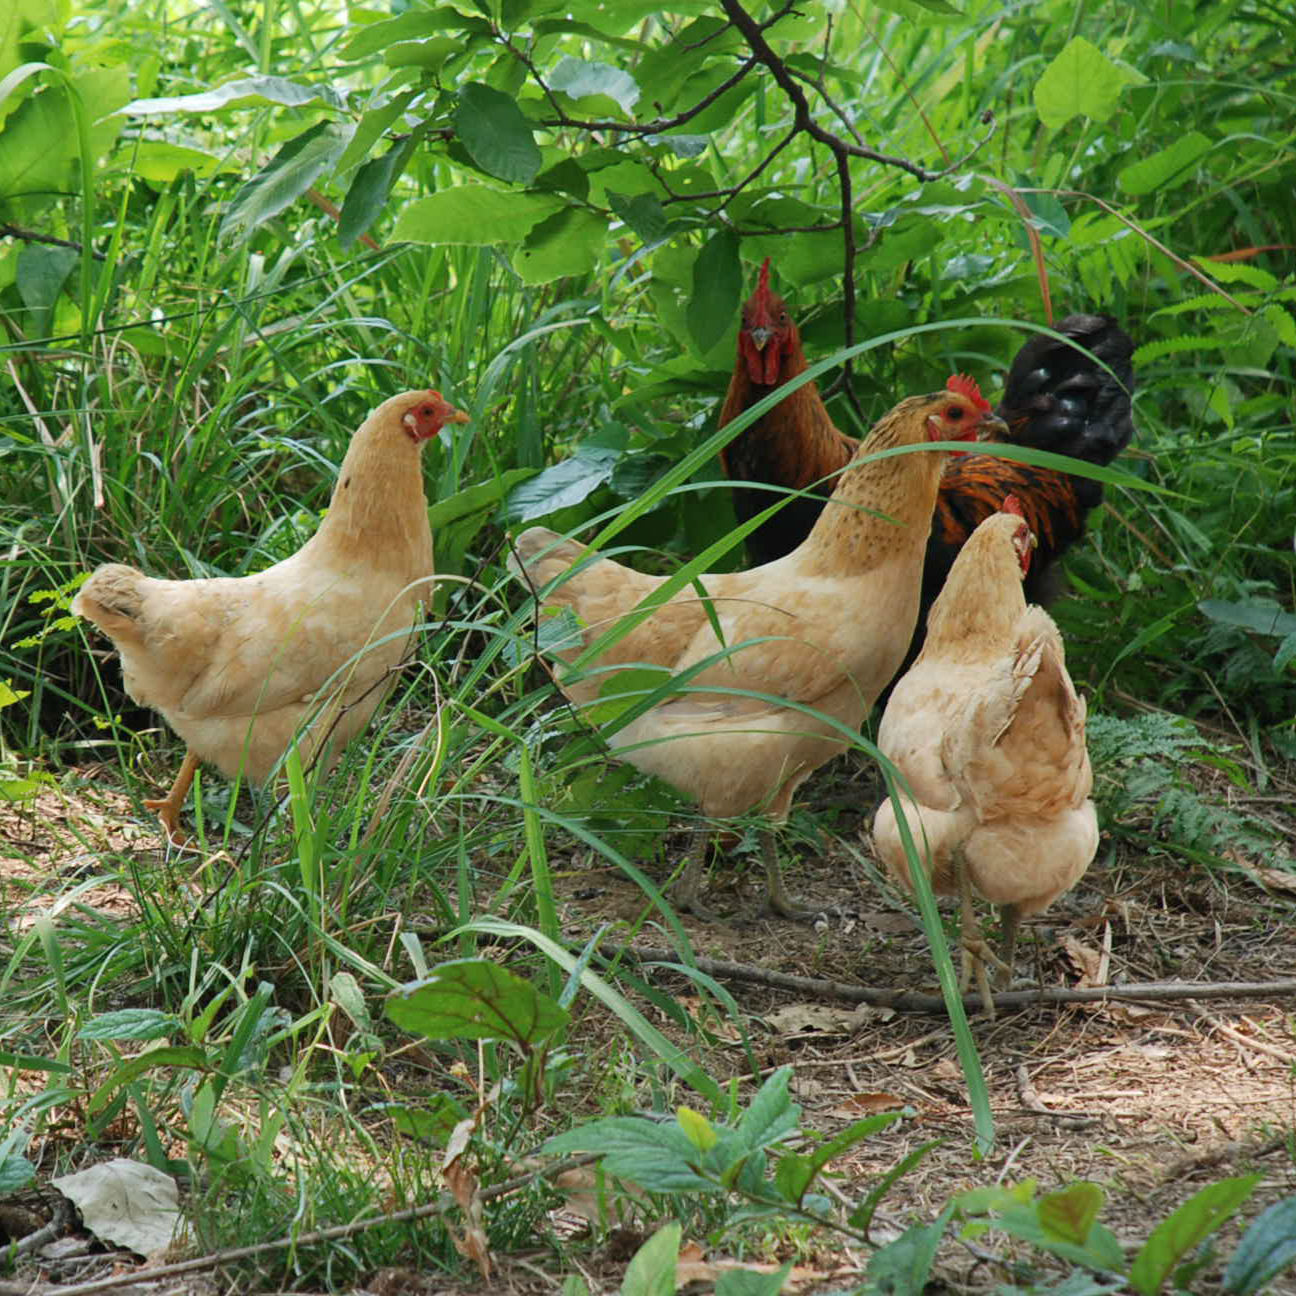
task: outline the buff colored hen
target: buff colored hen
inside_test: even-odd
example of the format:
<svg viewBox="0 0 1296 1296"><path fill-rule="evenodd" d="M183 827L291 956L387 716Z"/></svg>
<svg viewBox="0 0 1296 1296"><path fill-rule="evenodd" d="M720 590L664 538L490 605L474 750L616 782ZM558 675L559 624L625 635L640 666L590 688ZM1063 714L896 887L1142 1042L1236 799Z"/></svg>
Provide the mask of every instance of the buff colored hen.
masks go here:
<svg viewBox="0 0 1296 1296"><path fill-rule="evenodd" d="M467 415L445 402L434 389L393 396L374 410L350 441L326 515L314 536L299 551L263 572L246 577L180 580L155 579L127 565L100 566L79 590L71 608L110 637L119 653L126 690L137 703L159 710L188 746L184 763L166 798L144 804L156 811L171 840L178 840L179 813L200 760L210 762L231 779L241 770L253 782L264 782L295 737L307 762L326 741L332 755L363 730L390 686L395 669L403 658L433 571L433 554L421 468L421 448L447 424L467 422Z"/></svg>
<svg viewBox="0 0 1296 1296"><path fill-rule="evenodd" d="M967 439L999 427L972 380L957 376L943 392L906 399L875 425L806 540L788 556L745 572L706 575L679 591L579 670L559 674L559 686L577 705L593 702L615 672L647 664L678 674L696 669L679 692L608 735L610 744L623 758L696 799L707 816L730 817L759 807L774 823L785 819L796 788L819 766L850 745L842 729L856 731L904 655L916 619L922 561L945 452L923 452L870 460L875 451ZM585 629L558 653L569 664L659 589L666 578L639 573L542 528L531 528L517 538L517 564L546 608L571 608ZM805 916L783 887L769 829L761 835L770 906L785 916ZM707 916L698 898L703 833L672 896L677 907ZM785 703L741 694L769 694Z"/></svg>
<svg viewBox="0 0 1296 1296"><path fill-rule="evenodd" d="M1082 876L1096 854L1098 830L1085 737L1086 707L1067 673L1062 638L1048 613L1025 602L1022 587L1034 540L1014 498L1009 496L1002 511L983 521L962 549L930 614L925 645L915 663L896 685L880 725L877 746L901 770L916 800L903 797L906 820L936 893L961 895L964 989L974 964L984 1002L994 1015L984 959L991 958L1002 974L1010 974L1019 918L1042 911ZM912 886L892 799L879 807L873 826L874 846L893 878ZM977 937L971 895L973 889L1001 908L1002 946L997 959Z"/></svg>

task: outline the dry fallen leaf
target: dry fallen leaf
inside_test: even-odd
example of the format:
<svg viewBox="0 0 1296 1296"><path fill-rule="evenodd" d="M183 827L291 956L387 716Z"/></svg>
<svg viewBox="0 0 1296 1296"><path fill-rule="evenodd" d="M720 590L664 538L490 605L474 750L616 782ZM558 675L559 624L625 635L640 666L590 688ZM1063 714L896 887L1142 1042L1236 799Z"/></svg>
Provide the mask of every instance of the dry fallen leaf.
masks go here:
<svg viewBox="0 0 1296 1296"><path fill-rule="evenodd" d="M842 1119L857 1120L878 1113L903 1109L907 1104L902 1098L887 1092L863 1092L849 1096L831 1110L829 1114Z"/></svg>
<svg viewBox="0 0 1296 1296"><path fill-rule="evenodd" d="M165 1250L173 1242L181 1217L178 1205L178 1189L172 1177L146 1164L122 1158L115 1158L83 1171L51 1180L52 1184L76 1206L87 1229L102 1241L123 1247L147 1257Z"/></svg>
<svg viewBox="0 0 1296 1296"><path fill-rule="evenodd" d="M828 1004L805 1002L785 1006L764 1015L764 1021L772 1032L783 1036L816 1035L850 1036L857 1032L873 1012L867 1004L851 1009Z"/></svg>

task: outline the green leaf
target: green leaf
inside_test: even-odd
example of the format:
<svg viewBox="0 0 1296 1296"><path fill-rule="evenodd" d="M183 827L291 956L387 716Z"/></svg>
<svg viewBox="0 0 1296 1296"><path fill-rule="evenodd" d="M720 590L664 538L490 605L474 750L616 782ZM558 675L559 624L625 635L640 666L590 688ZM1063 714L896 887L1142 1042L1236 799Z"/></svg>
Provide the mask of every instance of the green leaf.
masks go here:
<svg viewBox="0 0 1296 1296"><path fill-rule="evenodd" d="M1288 613L1277 603L1258 599L1247 602L1237 602L1222 600L1203 600L1198 603L1198 609L1212 621L1245 629L1266 636L1289 636L1296 632L1296 614Z"/></svg>
<svg viewBox="0 0 1296 1296"><path fill-rule="evenodd" d="M76 249L27 243L19 251L16 270L16 285L24 305L30 313L25 332L28 337L49 336L56 303L70 275L81 259Z"/></svg>
<svg viewBox="0 0 1296 1296"><path fill-rule="evenodd" d="M742 1270L726 1269L720 1273L715 1286L715 1296L777 1296L782 1290L793 1264L793 1260L787 1260L776 1272L764 1273L754 1270Z"/></svg>
<svg viewBox="0 0 1296 1296"><path fill-rule="evenodd" d="M1084 115L1096 121L1107 121L1117 109L1121 94L1127 86L1144 83L1147 78L1130 67L1114 62L1084 37L1076 36L1071 39L1044 71L1034 89L1034 99L1038 115L1045 126L1056 130L1078 115Z"/></svg>
<svg viewBox="0 0 1296 1296"><path fill-rule="evenodd" d="M207 1071L211 1069L211 1062L205 1051L197 1047L164 1045L146 1051L120 1064L90 1097L86 1105L87 1114L93 1115L107 1105L118 1089L132 1083L147 1071L157 1067L180 1068L188 1070Z"/></svg>
<svg viewBox="0 0 1296 1296"><path fill-rule="evenodd" d="M665 234L669 221L665 211L656 195L647 193L627 195L608 189L607 196L609 205L616 216L634 231L644 243L654 242Z"/></svg>
<svg viewBox="0 0 1296 1296"><path fill-rule="evenodd" d="M607 228L604 221L591 213L575 208L566 208L543 221L534 228L512 258L514 268L525 283L531 285L543 284L565 276L586 274L596 265L606 240Z"/></svg>
<svg viewBox="0 0 1296 1296"><path fill-rule="evenodd" d="M75 124L66 93L52 89L27 99L6 119L0 137L0 213L39 211L51 203L54 195L68 188L70 169L77 156Z"/></svg>
<svg viewBox="0 0 1296 1296"><path fill-rule="evenodd" d="M504 192L482 184L466 184L445 189L403 207L392 234L393 241L407 241L441 245L487 246L507 242L520 242L536 225L562 208L562 200L548 194Z"/></svg>
<svg viewBox="0 0 1296 1296"><path fill-rule="evenodd" d="M368 24L362 27L340 47L340 57L346 60L358 60L383 51L396 43L420 39L446 29L449 22L461 16L451 12L415 9L393 18Z"/></svg>
<svg viewBox="0 0 1296 1296"><path fill-rule="evenodd" d="M148 1040L162 1038L183 1031L183 1024L172 1014L153 1009L140 1008L120 1010L99 1015L86 1024L78 1033L77 1038L84 1040Z"/></svg>
<svg viewBox="0 0 1296 1296"><path fill-rule="evenodd" d="M868 1264L867 1275L872 1285L870 1289L896 1296L923 1296L936 1253L953 1212L953 1206L947 1206L932 1224L925 1226L913 1226L898 1238L875 1252Z"/></svg>
<svg viewBox="0 0 1296 1296"><path fill-rule="evenodd" d="M620 451L609 448L582 446L573 457L545 469L510 492L505 507L506 516L513 521L529 521L580 503L602 484L609 481L620 457Z"/></svg>
<svg viewBox="0 0 1296 1296"><path fill-rule="evenodd" d="M1124 1256L1118 1241L1111 1232L1099 1223L1092 1224L1088 1235L1082 1245L1065 1239L1043 1223L1038 1202L1005 1208L998 1212L994 1221L995 1226L1041 1249L1071 1261L1099 1271L1122 1272L1124 1265Z"/></svg>
<svg viewBox="0 0 1296 1296"><path fill-rule="evenodd" d="M1283 671L1296 656L1296 632L1286 636L1279 645L1273 660L1274 670Z"/></svg>
<svg viewBox="0 0 1296 1296"><path fill-rule="evenodd" d="M404 144L397 144L382 156L370 159L357 169L342 206L338 226L339 243L344 248L350 247L360 235L366 232L377 218L386 203L393 182L398 175L408 152Z"/></svg>
<svg viewBox="0 0 1296 1296"><path fill-rule="evenodd" d="M789 1086L793 1068L783 1065L767 1078L737 1123L736 1128L746 1146L752 1149L769 1147L780 1142L797 1129L802 1109L790 1099Z"/></svg>
<svg viewBox="0 0 1296 1296"><path fill-rule="evenodd" d="M457 109L454 117L456 133L475 163L488 174L510 183L528 184L540 169L541 157L530 126L513 97L480 82L466 82L459 87Z"/></svg>
<svg viewBox="0 0 1296 1296"><path fill-rule="evenodd" d="M495 963L484 959L462 959L442 964L425 980L402 986L389 995L384 1006L388 1018L403 1029L430 1039L507 1039L524 1048L545 1042L568 1022L568 1013L527 981Z"/></svg>
<svg viewBox="0 0 1296 1296"><path fill-rule="evenodd" d="M318 102L338 111L345 109L345 98L327 85L309 86L278 76L259 76L235 81L213 90L190 95L133 100L118 110L121 115L140 116L222 112L228 109L274 105L297 108Z"/></svg>
<svg viewBox="0 0 1296 1296"><path fill-rule="evenodd" d="M692 296L687 309L688 327L700 353L704 354L717 344L737 317L741 298L742 278L738 236L729 230L721 230L712 236L699 252L693 267Z"/></svg>
<svg viewBox="0 0 1296 1296"><path fill-rule="evenodd" d="M322 120L285 144L266 167L241 188L226 212L220 231L222 238L245 238L292 203L310 188L318 177L336 162L350 138L353 127Z"/></svg>
<svg viewBox="0 0 1296 1296"><path fill-rule="evenodd" d="M1104 1202L1104 1192L1098 1184L1081 1181L1041 1198L1038 1207L1040 1222L1047 1234L1083 1247Z"/></svg>
<svg viewBox="0 0 1296 1296"><path fill-rule="evenodd" d="M134 173L150 183L161 185L169 184L183 174L190 173L204 178L215 174L222 166L221 159L215 155L194 147L156 139L145 139L137 142L130 157Z"/></svg>
<svg viewBox="0 0 1296 1296"><path fill-rule="evenodd" d="M1199 131L1190 131L1170 145L1147 158L1122 169L1117 176L1118 186L1131 195L1143 195L1162 189L1172 188L1193 178L1192 165L1213 147L1211 141Z"/></svg>
<svg viewBox="0 0 1296 1296"><path fill-rule="evenodd" d="M704 1115L686 1106L680 1106L677 1111L677 1121L693 1146L702 1152L706 1152L715 1146L718 1137L714 1128Z"/></svg>
<svg viewBox="0 0 1296 1296"><path fill-rule="evenodd" d="M1172 1269L1182 1258L1231 1217L1254 1191L1263 1176L1255 1174L1218 1181L1198 1192L1155 1228L1134 1260L1129 1272L1129 1284L1142 1296L1153 1296L1161 1290Z"/></svg>
<svg viewBox="0 0 1296 1296"><path fill-rule="evenodd" d="M549 76L548 83L551 89L562 92L573 99L604 97L611 100L627 115L631 113L640 96L640 89L632 76L618 67L606 63L584 60L564 55Z"/></svg>
<svg viewBox="0 0 1296 1296"><path fill-rule="evenodd" d="M1247 1296L1257 1293L1284 1269L1296 1262L1296 1197L1289 1197L1269 1207L1252 1222L1226 1267L1222 1284L1225 1291Z"/></svg>
<svg viewBox="0 0 1296 1296"><path fill-rule="evenodd" d="M532 468L511 468L494 477L465 488L450 496L438 500L428 509L429 523L435 537L439 529L495 506L517 485L537 475L537 470Z"/></svg>
<svg viewBox="0 0 1296 1296"><path fill-rule="evenodd" d="M682 1230L679 1222L672 1222L662 1228L640 1247L627 1267L620 1290L620 1296L674 1296L676 1285L675 1281Z"/></svg>
<svg viewBox="0 0 1296 1296"><path fill-rule="evenodd" d="M720 1193L723 1188L697 1173L694 1168L699 1153L678 1124L621 1117L593 1121L547 1140L543 1146L545 1155L564 1155L581 1152L598 1152L606 1173L633 1181L646 1191L666 1193Z"/></svg>

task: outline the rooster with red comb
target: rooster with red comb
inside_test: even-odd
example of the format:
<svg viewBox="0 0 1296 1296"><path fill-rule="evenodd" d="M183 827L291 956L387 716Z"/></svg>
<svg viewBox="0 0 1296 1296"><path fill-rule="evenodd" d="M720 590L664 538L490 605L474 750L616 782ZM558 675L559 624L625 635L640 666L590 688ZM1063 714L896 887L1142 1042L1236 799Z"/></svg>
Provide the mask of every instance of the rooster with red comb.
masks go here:
<svg viewBox="0 0 1296 1296"><path fill-rule="evenodd" d="M1061 339L1046 334L1032 335L1014 358L996 413L1007 426L1002 439L1106 465L1131 439L1132 342L1113 320L1105 316L1071 315L1056 325ZM1050 603L1057 592L1057 561L1083 534L1088 513L1101 501L1101 486L1091 480L987 454L951 455L944 470L924 566L918 626L905 665L913 661L921 645L929 607L938 595L958 551L982 520L996 512L1006 493L1014 494L1039 547L1024 592L1029 602ZM753 562L769 562L793 550L809 531L858 443L836 428L813 380L798 389L736 436L721 453L722 464L734 484L734 506L739 521L746 521L778 500L781 491L808 491L789 501L747 538L748 553ZM808 368L800 335L783 299L772 288L769 258L762 265L755 290L743 307L736 364L718 422L722 426ZM970 394L988 408L972 379L959 374L948 389Z"/></svg>

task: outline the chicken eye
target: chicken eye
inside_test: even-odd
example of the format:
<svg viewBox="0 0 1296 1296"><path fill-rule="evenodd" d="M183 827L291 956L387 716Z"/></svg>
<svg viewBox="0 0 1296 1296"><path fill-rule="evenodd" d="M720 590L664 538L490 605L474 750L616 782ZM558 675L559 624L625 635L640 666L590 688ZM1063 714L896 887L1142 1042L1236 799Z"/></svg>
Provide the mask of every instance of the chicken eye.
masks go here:
<svg viewBox="0 0 1296 1296"><path fill-rule="evenodd" d="M965 412L961 406L949 406L946 412L946 416L949 420L957 422L962 419Z"/></svg>

